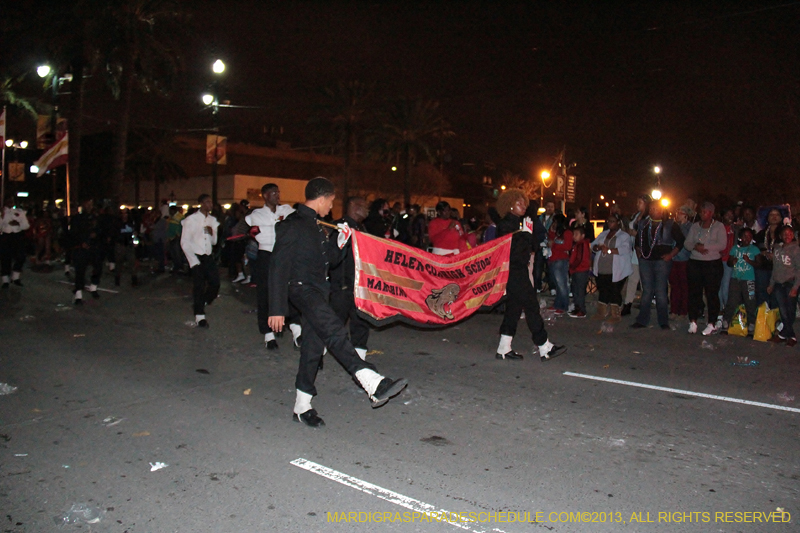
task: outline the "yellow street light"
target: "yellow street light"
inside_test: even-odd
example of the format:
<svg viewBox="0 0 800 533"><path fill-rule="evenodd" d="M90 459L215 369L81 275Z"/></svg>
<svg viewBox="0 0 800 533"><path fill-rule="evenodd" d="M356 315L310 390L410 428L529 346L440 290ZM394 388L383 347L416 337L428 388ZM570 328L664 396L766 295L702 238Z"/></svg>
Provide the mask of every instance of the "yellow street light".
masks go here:
<svg viewBox="0 0 800 533"><path fill-rule="evenodd" d="M669 199L665 198L662 198L660 204L665 208L669 206L670 204L670 203Z"/></svg>
<svg viewBox="0 0 800 533"><path fill-rule="evenodd" d="M605 202L605 206L608 207L609 207L609 203L607 202Z"/></svg>
<svg viewBox="0 0 800 533"><path fill-rule="evenodd" d="M505 185L501 185L501 190L506 190L506 186Z"/></svg>
<svg viewBox="0 0 800 533"><path fill-rule="evenodd" d="M600 195L600 200L604 200L604 195Z"/></svg>
<svg viewBox="0 0 800 533"><path fill-rule="evenodd" d="M549 178L550 178L550 172L546 170L543 170L540 175L542 180L543 181L544 181Z"/></svg>
<svg viewBox="0 0 800 533"><path fill-rule="evenodd" d="M656 174L660 174L662 169L661 168L660 166L656 165L655 167L654 165L653 172Z"/></svg>
<svg viewBox="0 0 800 533"><path fill-rule="evenodd" d="M658 189L655 189L651 191L651 197L655 200L659 200L661 197L662 196L662 192Z"/></svg>
<svg viewBox="0 0 800 533"><path fill-rule="evenodd" d="M391 169L393 172L396 171L397 171L397 167L396 166L392 166Z"/></svg>

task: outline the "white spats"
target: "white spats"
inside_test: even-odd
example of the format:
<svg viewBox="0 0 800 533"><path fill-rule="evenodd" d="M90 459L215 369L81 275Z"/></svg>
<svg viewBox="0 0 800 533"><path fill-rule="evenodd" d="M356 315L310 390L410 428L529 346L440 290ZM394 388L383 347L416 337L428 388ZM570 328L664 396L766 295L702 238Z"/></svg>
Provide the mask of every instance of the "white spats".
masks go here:
<svg viewBox="0 0 800 533"><path fill-rule="evenodd" d="M195 315L195 322L198 323L202 320L206 320L204 319L206 318L204 314L200 315Z"/></svg>
<svg viewBox="0 0 800 533"><path fill-rule="evenodd" d="M294 409L294 413L299 415L304 413L312 409L311 402L313 395L303 392L299 390L296 390L296 399Z"/></svg>
<svg viewBox="0 0 800 533"><path fill-rule="evenodd" d="M293 341L297 342L297 339L301 336L302 332L302 327L298 324L289 324L289 328L291 332L293 337Z"/></svg>
<svg viewBox="0 0 800 533"><path fill-rule="evenodd" d="M538 347L540 356L543 357L548 357L550 350L552 350L554 346L548 339L544 344Z"/></svg>
<svg viewBox="0 0 800 533"><path fill-rule="evenodd" d="M355 350L358 355L360 359L365 361L367 352L368 351L364 348L355 348Z"/></svg>
<svg viewBox="0 0 800 533"><path fill-rule="evenodd" d="M264 339L265 343L270 341L275 340L275 336L273 332L268 332L270 333L265 334Z"/></svg>
<svg viewBox="0 0 800 533"><path fill-rule="evenodd" d="M93 284L91 284L87 287L86 288L91 292L96 292L97 290L97 285Z"/></svg>
<svg viewBox="0 0 800 533"><path fill-rule="evenodd" d="M499 344L497 349L497 353L502 355L506 354L512 350L511 345L513 337L506 335L501 335Z"/></svg>
<svg viewBox="0 0 800 533"><path fill-rule="evenodd" d="M12 275L11 277L12 281L15 281L20 279L20 277L21 273L17 271L12 271Z"/></svg>
<svg viewBox="0 0 800 533"><path fill-rule="evenodd" d="M373 370L364 368L355 373L355 377L371 398L377 389L378 386L384 377Z"/></svg>
<svg viewBox="0 0 800 533"><path fill-rule="evenodd" d="M3 277L2 275L2 283L9 283L9 277L4 275Z"/></svg>
<svg viewBox="0 0 800 533"><path fill-rule="evenodd" d="M82 291L80 290L76 290L78 291L75 291L74 299L77 300L82 300Z"/></svg>

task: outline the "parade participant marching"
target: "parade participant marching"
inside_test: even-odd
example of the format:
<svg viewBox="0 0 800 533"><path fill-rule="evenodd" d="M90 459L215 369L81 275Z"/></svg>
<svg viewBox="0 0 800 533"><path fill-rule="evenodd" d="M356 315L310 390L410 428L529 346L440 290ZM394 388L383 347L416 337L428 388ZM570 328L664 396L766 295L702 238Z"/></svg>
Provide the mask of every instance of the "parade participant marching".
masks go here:
<svg viewBox="0 0 800 533"><path fill-rule="evenodd" d="M497 210L503 218L497 225L498 237L513 233L509 261L509 275L506 290L507 297L504 318L500 328L500 340L496 355L496 359L505 359L522 360L523 356L513 351L511 345L520 318L523 311L534 342L537 347L541 361L546 361L560 355L567 349L563 346L558 346L549 341L540 312L540 308L536 290L531 282L528 271L528 266L533 253L537 250L546 233L544 227L530 218L522 218L528 206L528 199L520 189L508 189L497 200Z"/></svg>
<svg viewBox="0 0 800 533"><path fill-rule="evenodd" d="M30 227L25 210L14 207L13 198L7 198L5 203L0 222L0 263L2 267L2 289L9 289L9 281L18 286L23 286L20 277L25 258L25 232Z"/></svg>
<svg viewBox="0 0 800 533"><path fill-rule="evenodd" d="M82 289L87 288L94 299L100 299L97 289L102 273L103 259L100 248L100 241L102 237L99 233L97 217L94 211L94 200L88 199L83 202L81 212L77 215L73 216L70 222L70 235L73 246L71 260L75 268L74 305L82 305ZM87 267L91 265L92 273L89 286L85 286L85 279Z"/></svg>
<svg viewBox="0 0 800 533"><path fill-rule="evenodd" d="M198 327L209 328L205 315L205 306L211 304L218 295L220 284L219 271L212 255L213 246L217 243L219 222L211 213L213 205L210 195L204 194L197 199L200 205L200 210L182 220L181 247L185 253L193 278L193 305L196 323Z"/></svg>
<svg viewBox="0 0 800 533"><path fill-rule="evenodd" d="M253 277L257 287L257 298L258 326L260 333L264 335L264 341L267 349L272 350L279 348L274 333L270 328L268 323L269 315L269 281L270 263L275 241L276 224L282 221L295 210L289 205L280 205L280 191L278 185L269 182L261 188L261 194L265 205L245 217L245 221L251 228L250 233L258 243L258 253L253 270ZM289 320L289 327L292 333L295 348L299 347L302 330L299 321L298 313L294 312Z"/></svg>
<svg viewBox="0 0 800 533"><path fill-rule="evenodd" d="M369 324L358 315L354 298L355 263L351 245L349 241L344 249L345 255L341 263L332 268L330 273L331 291L330 304L341 321L345 324L349 321L350 340L360 358L364 361L367 351L367 343L369 335ZM334 223L345 223L353 230L365 231L362 224L368 213L366 199L358 197L352 197L346 200L345 211L345 216Z"/></svg>
<svg viewBox="0 0 800 533"><path fill-rule="evenodd" d="M121 283L121 278L122 274L130 274L131 278L131 285L134 287L138 286L137 265L136 266L135 246L138 241L138 233L135 228L136 224L131 219L129 209L121 210L114 222L113 237L112 242L114 246L114 256L116 264L114 272L115 284L118 287Z"/></svg>
<svg viewBox="0 0 800 533"><path fill-rule="evenodd" d="M276 240L271 260L269 280L269 325L276 333L283 329L290 301L301 311L304 336L296 382L296 398L293 419L315 428L325 424L310 404L317 392L314 385L320 359L326 347L367 392L374 408L379 407L401 392L408 385L405 379L392 380L377 373L374 366L360 359L348 337L345 327L328 303L330 287L327 277L329 265L341 260L341 251L352 231L346 224L340 224L339 238L330 238L317 222L317 217L329 215L335 195L334 185L327 178L318 177L309 181L305 189L305 203L298 206L298 210L276 227Z"/></svg>

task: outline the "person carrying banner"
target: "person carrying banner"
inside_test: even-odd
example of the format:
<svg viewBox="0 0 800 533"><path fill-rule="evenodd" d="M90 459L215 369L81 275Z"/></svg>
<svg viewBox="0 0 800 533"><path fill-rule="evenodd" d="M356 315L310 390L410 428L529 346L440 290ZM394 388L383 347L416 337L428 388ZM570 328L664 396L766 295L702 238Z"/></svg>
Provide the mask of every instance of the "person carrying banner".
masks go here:
<svg viewBox="0 0 800 533"><path fill-rule="evenodd" d="M498 212L503 217L497 225L497 237L513 233L509 262L509 276L506 291L507 296L504 318L500 328L500 340L496 355L497 359L522 360L523 356L513 351L511 344L516 331L518 322L523 311L534 342L537 347L541 361L546 361L558 356L566 350L565 346L558 346L549 341L540 312L540 308L536 290L531 282L528 271L531 256L547 234L541 223L529 217L522 218L528 206L528 200L524 192L518 189L509 189L498 198L497 205Z"/></svg>
<svg viewBox="0 0 800 533"><path fill-rule="evenodd" d="M341 321L345 324L349 321L350 339L358 355L364 361L366 357L369 328L367 322L358 315L354 299L355 263L351 244L349 240L344 249L345 255L342 261L331 269L330 274L331 291L330 304ZM352 230L365 231L362 224L368 213L366 199L358 197L351 197L346 200L344 217L334 223L346 223Z"/></svg>
<svg viewBox="0 0 800 533"><path fill-rule="evenodd" d="M340 231L329 236L317 222L317 218L329 215L336 194L333 184L325 178L318 177L309 181L305 189L306 200L284 221L276 227L276 240L271 259L269 278L269 325L275 333L283 330L290 300L302 313L303 338L298 372L296 378L296 397L293 419L316 429L325 423L311 406L311 400L317 392L314 383L323 351L326 347L366 391L374 408L380 407L407 387L407 379L392 380L378 373L373 365L360 359L349 339L344 325L329 304L330 286L327 276L330 264L341 261L341 250L353 232L347 224L339 224Z"/></svg>

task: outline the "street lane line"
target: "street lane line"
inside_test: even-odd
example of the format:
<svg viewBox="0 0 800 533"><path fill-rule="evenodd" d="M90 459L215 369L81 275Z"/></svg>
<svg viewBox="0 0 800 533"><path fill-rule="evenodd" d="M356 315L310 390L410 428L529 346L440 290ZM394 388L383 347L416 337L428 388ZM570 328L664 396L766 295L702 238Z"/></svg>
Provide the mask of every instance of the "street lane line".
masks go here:
<svg viewBox="0 0 800 533"><path fill-rule="evenodd" d="M289 463L293 465L334 481L392 503L420 513L434 513L440 516L443 512L447 517L455 514L443 509L438 509L434 506L373 484L307 460L299 457ZM475 533L487 533L482 529L473 529L470 524L451 521L441 521L445 523L461 529ZM502 530L494 528L489 531L500 533L506 533Z"/></svg>
<svg viewBox="0 0 800 533"><path fill-rule="evenodd" d="M740 399L729 397L670 388L614 379L570 372L562 373L567 376L619 384L648 389L666 392L678 393L702 398L718 400L779 410L800 413L800 409L777 405Z"/></svg>
<svg viewBox="0 0 800 533"><path fill-rule="evenodd" d="M108 292L110 293L117 294L120 292L116 291L98 287L97 290L100 291ZM60 279L59 283L70 285L74 285L75 284L67 281L61 281ZM87 286L84 286L84 289L87 289Z"/></svg>

